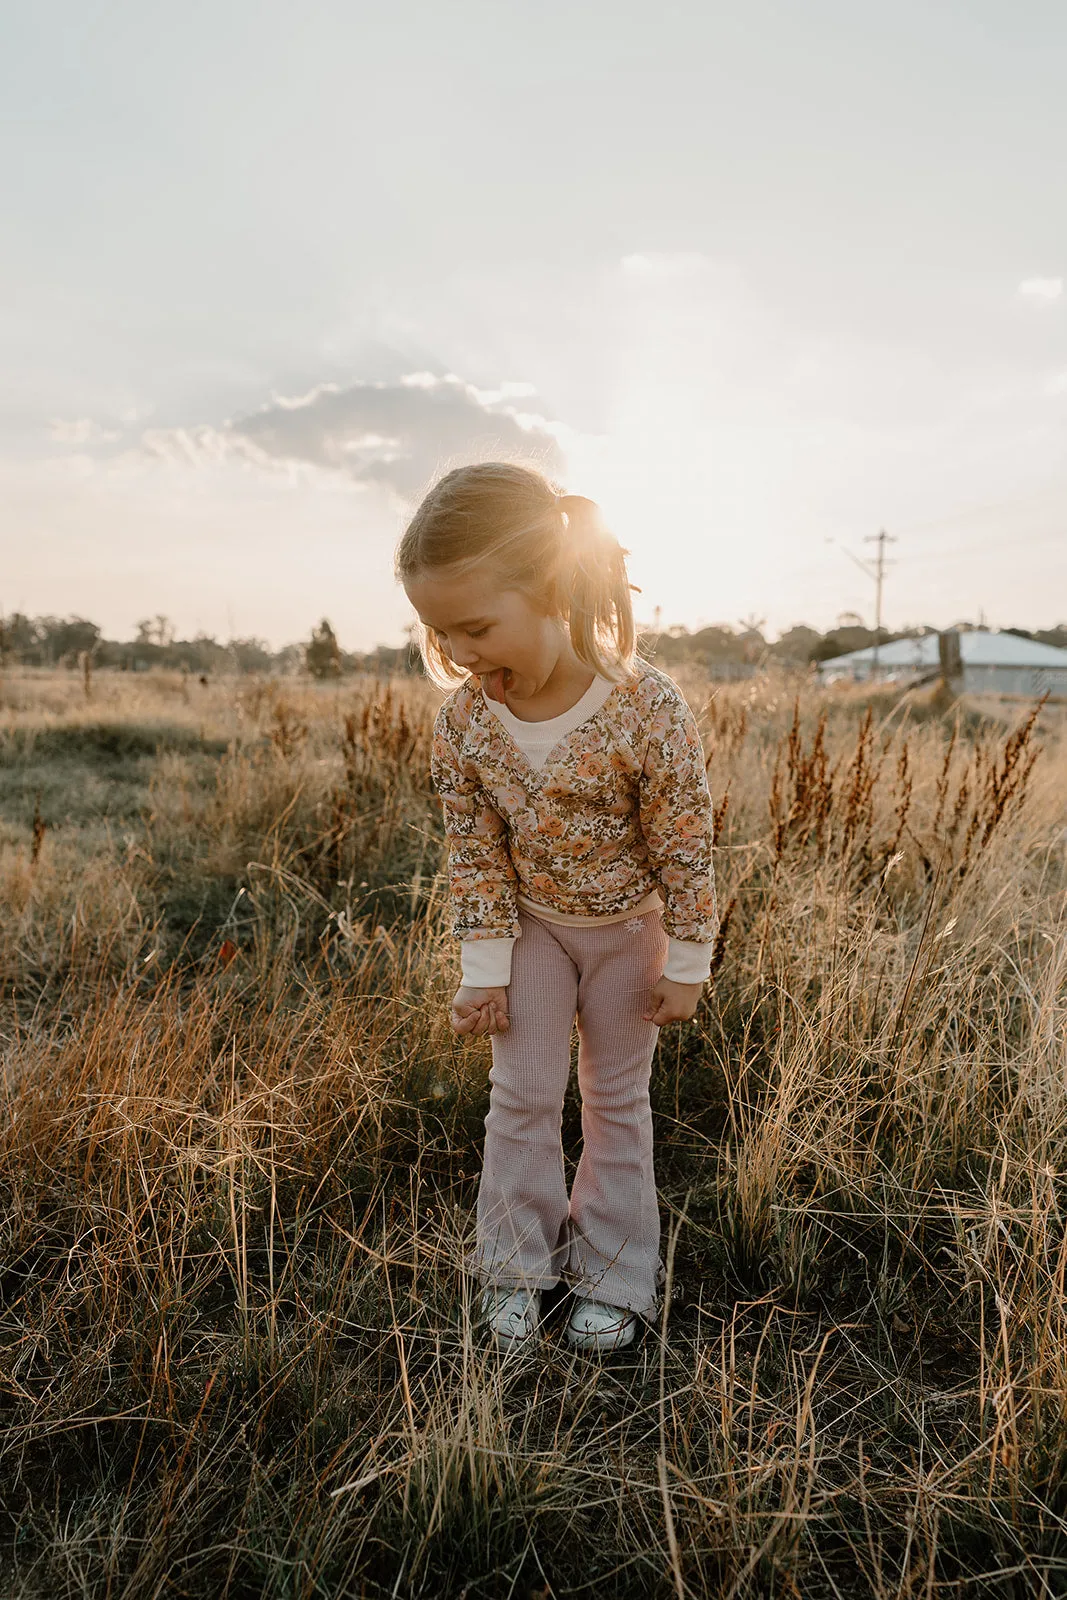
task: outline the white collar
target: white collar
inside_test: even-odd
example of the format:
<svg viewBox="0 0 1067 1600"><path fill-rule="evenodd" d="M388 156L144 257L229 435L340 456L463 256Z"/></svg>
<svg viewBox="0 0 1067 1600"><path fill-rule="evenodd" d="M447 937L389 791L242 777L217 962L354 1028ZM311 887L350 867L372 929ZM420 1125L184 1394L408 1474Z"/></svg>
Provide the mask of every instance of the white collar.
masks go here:
<svg viewBox="0 0 1067 1600"><path fill-rule="evenodd" d="M532 721L518 719L504 703L484 698L514 744L535 769L542 769L557 746L593 716L606 701L617 685L612 681L598 675L580 700L567 711L554 718Z"/></svg>

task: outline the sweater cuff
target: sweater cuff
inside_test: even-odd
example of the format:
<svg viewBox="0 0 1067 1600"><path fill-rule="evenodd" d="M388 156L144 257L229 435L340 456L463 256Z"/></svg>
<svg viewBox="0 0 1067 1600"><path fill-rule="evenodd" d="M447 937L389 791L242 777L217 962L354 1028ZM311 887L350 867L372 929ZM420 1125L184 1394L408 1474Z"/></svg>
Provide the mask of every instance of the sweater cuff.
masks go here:
<svg viewBox="0 0 1067 1600"><path fill-rule="evenodd" d="M711 942L683 941L669 936L668 954L662 976L671 981L683 983L703 983L709 978L713 946Z"/></svg>
<svg viewBox="0 0 1067 1600"><path fill-rule="evenodd" d="M461 941L461 980L464 986L488 988L506 988L510 982L512 949L516 941L513 936L483 939L466 939Z"/></svg>

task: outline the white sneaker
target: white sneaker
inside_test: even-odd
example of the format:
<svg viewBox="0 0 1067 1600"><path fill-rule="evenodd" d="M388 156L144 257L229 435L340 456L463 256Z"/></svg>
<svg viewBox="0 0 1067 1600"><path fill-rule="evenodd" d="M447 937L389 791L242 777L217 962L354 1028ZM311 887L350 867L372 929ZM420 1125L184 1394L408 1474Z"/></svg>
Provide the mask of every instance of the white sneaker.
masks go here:
<svg viewBox="0 0 1067 1600"><path fill-rule="evenodd" d="M481 1310L483 1325L487 1332L493 1336L500 1347L509 1348L528 1340L535 1334L540 1321L541 1291L512 1286L512 1288L486 1288L481 1295Z"/></svg>
<svg viewBox="0 0 1067 1600"><path fill-rule="evenodd" d="M569 1321L566 1336L569 1346L581 1350L609 1350L622 1348L633 1342L637 1329L637 1316L625 1308L589 1299L578 1299Z"/></svg>

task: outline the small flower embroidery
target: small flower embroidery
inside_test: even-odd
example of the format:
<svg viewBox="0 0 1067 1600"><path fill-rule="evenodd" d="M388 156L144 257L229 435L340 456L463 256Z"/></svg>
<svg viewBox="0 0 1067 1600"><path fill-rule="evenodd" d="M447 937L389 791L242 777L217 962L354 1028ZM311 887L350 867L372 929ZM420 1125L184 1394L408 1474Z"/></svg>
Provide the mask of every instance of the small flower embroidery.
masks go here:
<svg viewBox="0 0 1067 1600"><path fill-rule="evenodd" d="M463 686L443 704L436 723L431 768L444 808L455 932L468 937L515 936L515 889L561 912L606 915L654 886L665 891L665 930L679 938L708 937L715 913L711 873L710 800L696 720L666 676L649 666L613 704L611 717L584 725L581 737L559 747L545 770L534 778L526 765L518 766L515 749L475 683ZM632 936L642 933L648 917L627 915L619 920Z"/></svg>
<svg viewBox="0 0 1067 1600"><path fill-rule="evenodd" d="M677 831L682 837L697 837L703 833L707 825L706 819L693 812L687 812L677 817L674 824Z"/></svg>
<svg viewBox="0 0 1067 1600"><path fill-rule="evenodd" d="M501 784L495 789L494 796L499 810L506 815L512 813L523 807L526 801L526 796L523 790L516 786Z"/></svg>

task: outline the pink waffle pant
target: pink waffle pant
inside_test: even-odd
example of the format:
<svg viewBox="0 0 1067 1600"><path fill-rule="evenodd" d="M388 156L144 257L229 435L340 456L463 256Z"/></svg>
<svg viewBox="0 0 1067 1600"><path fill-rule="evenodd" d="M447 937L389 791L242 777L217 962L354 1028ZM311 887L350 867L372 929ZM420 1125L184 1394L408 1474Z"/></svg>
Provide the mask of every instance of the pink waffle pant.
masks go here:
<svg viewBox="0 0 1067 1600"><path fill-rule="evenodd" d="M643 1019L650 991L662 974L668 948L660 911L591 929L552 924L519 910L521 933L514 946L509 999L510 1032L492 1037L491 1090L477 1208L476 1245L466 1265L485 1285L547 1287L565 1278L580 1295L650 1315L663 1274L659 1254L660 1227L654 1175L649 1080L659 1028ZM570 1070L571 1042L576 1012L579 1038L578 1081L582 1102L583 1147L569 1198L566 1187L561 1139L562 1106Z"/></svg>

